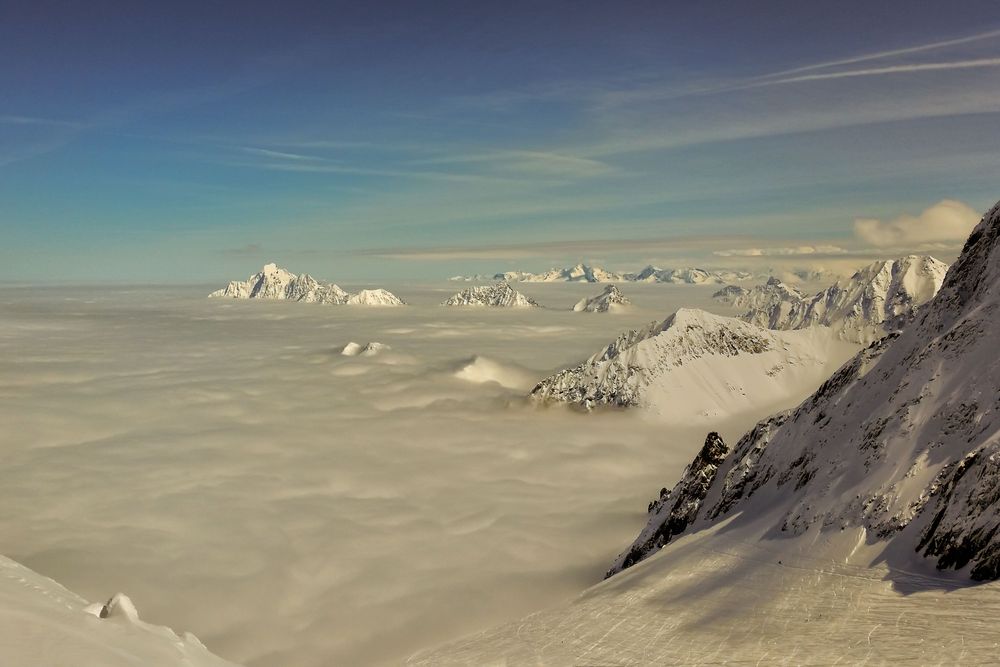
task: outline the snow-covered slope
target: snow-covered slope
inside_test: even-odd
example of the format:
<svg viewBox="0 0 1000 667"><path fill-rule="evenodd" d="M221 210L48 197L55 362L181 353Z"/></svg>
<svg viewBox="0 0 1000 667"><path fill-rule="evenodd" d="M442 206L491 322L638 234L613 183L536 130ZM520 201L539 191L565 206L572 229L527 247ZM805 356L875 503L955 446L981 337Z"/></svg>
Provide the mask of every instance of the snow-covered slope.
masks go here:
<svg viewBox="0 0 1000 667"><path fill-rule="evenodd" d="M334 284L321 282L306 274L296 275L271 263L244 281L231 281L227 287L208 294L210 298L256 299L288 300L309 303L363 305L404 305L403 301L385 289L363 290L353 295Z"/></svg>
<svg viewBox="0 0 1000 667"><path fill-rule="evenodd" d="M106 604L91 604L55 582L5 557L0 556L0 664L13 666L134 667L221 667L232 664L212 655L194 635L186 632L182 638L168 628L149 624L140 620L130 600L121 594L114 595Z"/></svg>
<svg viewBox="0 0 1000 667"><path fill-rule="evenodd" d="M410 664L456 665L500 660L512 664L995 664L997 652L996 616L1000 611L1000 582L970 586L970 579L991 580L1000 577L1000 364L995 333L1000 323L1000 204L976 228L936 297L919 310L911 323L862 351L797 408L765 419L738 441L732 451L712 434L676 486L649 505L648 522L636 541L614 564L612 572L632 566L582 594L577 600L411 659Z"/></svg>
<svg viewBox="0 0 1000 667"><path fill-rule="evenodd" d="M372 341L362 345L356 342L351 341L342 348L341 355L346 356L363 356L367 357L374 356L392 348L388 345L377 341Z"/></svg>
<svg viewBox="0 0 1000 667"><path fill-rule="evenodd" d="M736 319L683 308L665 320L627 332L579 366L558 373L540 382L530 393L538 400L569 402L589 409L597 406L642 407L665 418L681 420L712 419L773 405L807 394L858 347L839 343L829 328L818 327L792 332L771 331Z"/></svg>
<svg viewBox="0 0 1000 667"><path fill-rule="evenodd" d="M741 319L769 328L789 330L822 324L835 328L844 339L866 344L896 327L902 318L909 317L917 307L931 299L940 287L948 266L932 257L911 255L894 260L874 262L858 271L849 279L840 281L809 298L773 277L766 283L740 293L730 290L721 290L714 295L719 300L729 300L737 308L746 310Z"/></svg>
<svg viewBox="0 0 1000 667"><path fill-rule="evenodd" d="M539 306L535 301L515 290L506 281L500 281L493 285L470 287L455 294L445 301L442 305L451 306L475 306L498 307L534 307Z"/></svg>
<svg viewBox="0 0 1000 667"><path fill-rule="evenodd" d="M576 312L606 312L617 309L623 306L630 304L630 302L615 285L609 285L602 293L593 297L581 299L572 309Z"/></svg>
<svg viewBox="0 0 1000 667"><path fill-rule="evenodd" d="M1000 213L995 207L973 233L957 263L951 269L940 292L901 333L889 335L865 349L793 412L769 417L739 441L717 474L689 468L675 490L652 510L649 524L630 549L616 560L612 572L643 559L674 536L737 512L754 517L766 516L772 535L799 535L815 527L822 532L861 528L871 540L900 544L935 561L939 568L960 568L976 579L1000 578L1000 358L995 333L1000 324ZM698 497L690 492L690 476L711 476Z"/></svg>
<svg viewBox="0 0 1000 667"><path fill-rule="evenodd" d="M346 302L349 305L378 306L397 306L406 305L403 301L390 292L384 289L376 289L370 290L366 289L350 296Z"/></svg>

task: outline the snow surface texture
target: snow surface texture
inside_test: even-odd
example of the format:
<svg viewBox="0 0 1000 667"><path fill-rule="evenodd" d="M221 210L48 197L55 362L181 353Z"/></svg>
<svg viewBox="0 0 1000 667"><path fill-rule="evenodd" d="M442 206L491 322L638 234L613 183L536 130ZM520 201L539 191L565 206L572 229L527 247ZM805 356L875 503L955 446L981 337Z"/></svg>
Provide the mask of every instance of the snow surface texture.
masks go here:
<svg viewBox="0 0 1000 667"><path fill-rule="evenodd" d="M697 514L704 525L740 510L744 516L768 515L773 534L800 535L815 526L824 531L862 528L871 540L897 544L935 560L938 568L960 568L975 580L1000 578L1000 365L994 333L1000 325L1000 208L993 208L975 230L938 294L900 334L891 334L871 345L833 375L816 393L793 412L768 418L738 442L727 463L710 470L693 462L672 492L651 507L650 521L632 546L613 564L612 573L638 562L693 525Z"/></svg>
<svg viewBox="0 0 1000 667"><path fill-rule="evenodd" d="M816 386L858 348L838 342L830 329L821 326L799 331L771 331L737 319L715 315L699 310L681 309L667 319L624 334L582 364L542 380L530 393L537 400L566 402L590 409L600 406L641 407L669 421L709 420L760 410L763 406Z"/></svg>
<svg viewBox="0 0 1000 667"><path fill-rule="evenodd" d="M630 302L615 285L608 285L602 293L594 297L581 299L572 309L576 312L595 312L600 313L618 310L623 306L627 306Z"/></svg>
<svg viewBox="0 0 1000 667"><path fill-rule="evenodd" d="M844 340L867 344L896 328L922 304L930 300L940 288L948 266L932 257L911 255L896 260L875 262L861 269L848 279L840 281L813 296L804 296L797 290L772 277L766 284L747 289L730 286L716 293L716 298L744 311L742 319L763 327L785 330L799 329L820 324L835 328Z"/></svg>
<svg viewBox="0 0 1000 667"><path fill-rule="evenodd" d="M457 284L444 281L426 286L384 284L411 304L406 308L293 307L282 301L206 300L204 287L0 287L0 524L4 553L42 575L53 578L88 600L104 603L115 590L127 592L145 621L193 632L217 656L253 667L325 667L329 665L399 665L413 652L565 601L602 577L613 557L636 535L650 490L679 475L704 437L705 427L651 423L621 410L589 415L566 409L539 409L524 397L535 381L601 347L620 331L686 305L728 311L710 298L716 287L630 284L631 309L621 317L586 316L571 311L576 301L599 290L586 283L523 285L523 291L552 308L440 308ZM710 426L733 442L764 413ZM379 341L393 347L372 357L340 355L343 345ZM479 357L469 377L455 374Z"/></svg>
<svg viewBox="0 0 1000 667"><path fill-rule="evenodd" d="M363 290L353 295L334 284L319 282L306 273L298 276L271 263L264 266L260 272L252 275L245 281L231 281L227 287L208 294L210 298L257 299L288 300L309 303L358 305L367 306L394 306L405 305L403 301L385 289Z"/></svg>
<svg viewBox="0 0 1000 667"><path fill-rule="evenodd" d="M554 268L542 273L533 273L522 271L510 271L496 274L490 277L479 274L472 276L454 276L448 280L465 282L499 280L513 282L580 282L597 283L640 282L697 285L704 284L721 284L751 280L754 276L749 271L709 270L698 268L661 269L653 266L648 266L637 272L622 273L609 271L597 266L579 264L569 268Z"/></svg>
<svg viewBox="0 0 1000 667"><path fill-rule="evenodd" d="M181 638L168 628L143 622L130 599L119 592L103 604L92 604L58 584L5 557L0 556L0 663L7 665L71 665L75 667L172 667L182 665L189 667L221 667L232 664L212 655L194 635L187 633Z"/></svg>
<svg viewBox="0 0 1000 667"><path fill-rule="evenodd" d="M539 306L534 300L515 290L505 281L500 281L493 285L470 287L455 294L445 301L443 305L450 306L476 306L509 308L536 307Z"/></svg>
<svg viewBox="0 0 1000 667"><path fill-rule="evenodd" d="M722 438L711 434L676 486L648 505L648 523L634 544L613 565L614 576L567 603L411 658L410 665L494 664L994 664L1000 647L994 621L1000 610L1000 584L970 585L969 579L997 579L1000 532L1000 421L997 417L1000 367L994 334L1000 320L1000 204L978 226L937 294L901 333L893 333L859 353L799 407L764 420L737 442L731 453Z"/></svg>

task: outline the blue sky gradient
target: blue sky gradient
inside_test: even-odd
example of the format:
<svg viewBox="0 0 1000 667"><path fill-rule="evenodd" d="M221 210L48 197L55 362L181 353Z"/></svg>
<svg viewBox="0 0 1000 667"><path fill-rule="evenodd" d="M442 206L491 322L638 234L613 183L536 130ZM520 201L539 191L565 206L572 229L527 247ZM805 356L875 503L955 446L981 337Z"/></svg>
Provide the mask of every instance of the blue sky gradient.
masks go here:
<svg viewBox="0 0 1000 667"><path fill-rule="evenodd" d="M850 257L910 249L872 247L853 232L853 220L914 215L948 198L980 211L1000 197L1000 15L995 2L499 3L223 3L15 2L5 4L0 19L0 280L187 282L240 278L269 260L331 280L434 279L449 275L590 261L626 269L644 265L733 264L725 251L742 248L833 247ZM946 256L958 241L934 249Z"/></svg>

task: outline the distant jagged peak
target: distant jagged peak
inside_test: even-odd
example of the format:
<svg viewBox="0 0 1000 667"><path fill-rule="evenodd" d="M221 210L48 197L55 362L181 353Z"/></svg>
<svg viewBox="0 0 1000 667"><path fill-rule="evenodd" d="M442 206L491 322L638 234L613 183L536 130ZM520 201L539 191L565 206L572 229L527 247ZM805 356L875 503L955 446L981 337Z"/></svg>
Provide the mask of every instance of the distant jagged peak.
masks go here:
<svg viewBox="0 0 1000 667"><path fill-rule="evenodd" d="M244 281L231 281L227 287L208 294L210 298L285 300L307 303L366 305L403 305L402 301L385 289L365 290L353 295L335 284L320 281L305 273L297 275L273 263L268 263L258 272L251 275Z"/></svg>
<svg viewBox="0 0 1000 667"><path fill-rule="evenodd" d="M446 300L442 305L449 306L470 306L493 307L538 307L539 304L532 299L514 289L507 281L502 280L490 285L485 285L470 287L460 291Z"/></svg>
<svg viewBox="0 0 1000 667"><path fill-rule="evenodd" d="M607 312L617 310L631 303L621 292L616 285L612 284L605 287L602 293L593 297L581 299L572 309L576 312Z"/></svg>
<svg viewBox="0 0 1000 667"><path fill-rule="evenodd" d="M937 259L924 255L910 255L896 259L876 261L860 269L849 278L840 280L815 295L807 296L773 276L764 284L748 289L727 287L712 296L744 311L740 317L749 322L772 329L790 330L819 325L831 326L846 340L866 344L885 334L913 315L917 308L931 299L940 287L948 267Z"/></svg>

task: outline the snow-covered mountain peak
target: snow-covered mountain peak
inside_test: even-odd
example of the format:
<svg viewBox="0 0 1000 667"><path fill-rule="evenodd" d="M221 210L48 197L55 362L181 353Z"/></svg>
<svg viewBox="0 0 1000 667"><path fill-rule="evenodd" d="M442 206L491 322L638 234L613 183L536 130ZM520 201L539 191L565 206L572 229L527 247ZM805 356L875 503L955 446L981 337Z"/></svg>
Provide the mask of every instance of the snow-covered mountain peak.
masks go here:
<svg viewBox="0 0 1000 667"><path fill-rule="evenodd" d="M508 282L502 280L492 285L476 286L465 289L455 294L445 301L442 305L451 306L517 307L537 307L538 305L535 301L523 294L513 289Z"/></svg>
<svg viewBox="0 0 1000 667"><path fill-rule="evenodd" d="M878 546L889 567L920 568L919 554L942 568L960 569L974 579L1000 579L1000 364L994 332L1000 327L1000 204L979 223L935 297L901 330L878 340L847 363L796 409L765 419L739 441L706 485L694 487L683 478L665 504L658 505L636 542L613 564L612 573L646 557L680 534L701 530L722 519L736 515L727 530L759 530L760 539L811 534L816 541L825 533L860 528L868 544ZM861 273L877 281L935 280L937 262L906 258L890 264L866 267Z"/></svg>
<svg viewBox="0 0 1000 667"><path fill-rule="evenodd" d="M405 305L402 301L384 289L364 290L353 296L335 284L322 282L305 273L297 276L289 271L279 267L274 263L268 263L258 272L251 275L246 281L231 281L227 287L208 294L211 298L260 299L297 301L307 303L365 305Z"/></svg>
<svg viewBox="0 0 1000 667"><path fill-rule="evenodd" d="M744 311L742 319L764 327L787 330L799 329L819 324L835 328L843 339L865 344L898 327L901 320L910 317L920 305L931 299L940 287L948 266L930 256L909 255L898 259L874 262L856 272L850 279L842 280L812 296L804 296L797 290L772 277L764 284L749 289L727 288L716 293L714 297Z"/></svg>
<svg viewBox="0 0 1000 667"><path fill-rule="evenodd" d="M390 292L384 289L365 289L351 296L347 300L347 304L352 305L379 306L401 306L406 304L403 301Z"/></svg>
<svg viewBox="0 0 1000 667"><path fill-rule="evenodd" d="M607 286L602 293L593 297L581 299L572 309L576 312L607 312L618 309L631 303L614 284Z"/></svg>
<svg viewBox="0 0 1000 667"><path fill-rule="evenodd" d="M644 408L667 419L717 418L808 393L828 374L832 358L834 366L858 348L836 344L833 333L824 327L800 332L771 331L735 318L716 315L697 309L680 309L664 320L626 332L579 366L562 371L539 382L530 394L543 402L564 402L590 409L601 405Z"/></svg>

